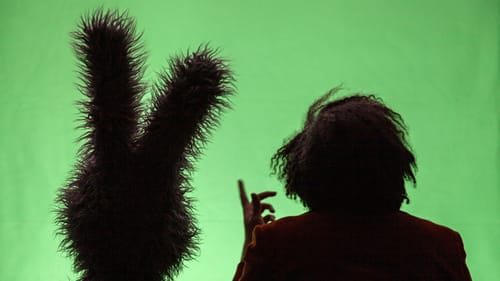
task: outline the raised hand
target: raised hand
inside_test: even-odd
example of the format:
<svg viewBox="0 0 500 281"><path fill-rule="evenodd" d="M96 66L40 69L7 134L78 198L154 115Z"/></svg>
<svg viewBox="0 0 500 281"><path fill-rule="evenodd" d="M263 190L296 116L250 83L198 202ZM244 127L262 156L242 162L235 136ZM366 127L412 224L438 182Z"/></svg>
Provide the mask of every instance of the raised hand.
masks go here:
<svg viewBox="0 0 500 281"><path fill-rule="evenodd" d="M65 235L60 246L75 258L75 270L81 273L79 280L122 281L153 281L173 278L182 268L183 261L192 257L197 249L197 238L198 229L192 214L191 200L185 194L191 190L189 178L193 163L197 158L210 132L218 123L220 113L229 106L227 99L232 93L232 76L224 60L217 58L217 52L204 46L184 56L171 58L169 71L162 74L160 82L153 87L153 108L144 114L139 102L146 90L142 78L144 58L139 36L135 35L135 22L125 14L99 11L83 19L78 31L74 33L74 47L80 63L82 79L81 88L88 100L81 102L84 123L81 127L87 130L81 139L85 141L73 176L58 196L59 207L57 221L60 225L60 234Z"/></svg>
<svg viewBox="0 0 500 281"><path fill-rule="evenodd" d="M275 215L269 214L262 216L263 212L267 210L274 214L275 210L271 204L262 202L264 199L275 196L277 192L267 191L258 194L252 193L251 196L251 203L249 200L242 180L238 180L238 184L241 206L242 204L244 222L245 234L245 239L243 251L243 256L247 245L251 242L252 238L252 233L255 226L271 222L275 220Z"/></svg>

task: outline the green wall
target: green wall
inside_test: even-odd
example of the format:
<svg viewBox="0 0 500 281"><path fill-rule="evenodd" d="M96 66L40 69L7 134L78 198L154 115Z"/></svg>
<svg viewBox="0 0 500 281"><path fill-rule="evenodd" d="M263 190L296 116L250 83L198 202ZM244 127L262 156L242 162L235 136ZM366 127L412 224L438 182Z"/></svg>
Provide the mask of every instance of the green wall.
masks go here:
<svg viewBox="0 0 500 281"><path fill-rule="evenodd" d="M189 262L177 280L230 280L239 259L243 234L236 181L244 178L249 192L268 189L280 192L273 202L279 217L301 213L303 209L300 204L286 199L280 183L269 175L269 159L285 138L299 128L308 105L317 97L335 85L343 83L348 92L376 93L404 117L410 129L410 140L416 153L419 166L417 189L409 188L411 203L405 210L453 228L462 234L468 256L468 262L474 281L500 280L500 187L498 174L500 166L499 125L500 117L499 68L500 2L492 0L415 0L399 1L367 0L293 1L289 0L215 1L180 0L176 1L2 1L0 5L0 181L0 280L16 281L73 280L70 260L56 250L61 237L56 237L53 210L56 191L68 178L78 147L75 140L83 132L76 130L78 113L74 102L81 98L74 84L78 81L76 62L71 50L69 32L75 28L81 14L96 7L127 9L137 19L149 56L146 78L152 82L168 57L207 42L220 47L237 74L238 95L233 99L234 110L225 115L194 175L197 215L203 232L199 259Z"/></svg>

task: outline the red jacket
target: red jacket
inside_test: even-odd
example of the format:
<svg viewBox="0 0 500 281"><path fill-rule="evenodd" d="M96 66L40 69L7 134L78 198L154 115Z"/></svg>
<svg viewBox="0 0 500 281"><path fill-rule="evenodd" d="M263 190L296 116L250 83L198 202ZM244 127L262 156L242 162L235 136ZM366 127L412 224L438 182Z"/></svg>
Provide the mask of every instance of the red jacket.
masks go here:
<svg viewBox="0 0 500 281"><path fill-rule="evenodd" d="M389 280L400 281L421 281L440 280L467 281L471 279L465 260L466 255L460 235L451 229L410 215L404 212L399 212L381 216L363 217L308 212L299 216L284 218L269 224L259 226L254 229L253 241L248 247L243 261L239 265L233 280L297 280L306 281L310 280L369 281Z"/></svg>

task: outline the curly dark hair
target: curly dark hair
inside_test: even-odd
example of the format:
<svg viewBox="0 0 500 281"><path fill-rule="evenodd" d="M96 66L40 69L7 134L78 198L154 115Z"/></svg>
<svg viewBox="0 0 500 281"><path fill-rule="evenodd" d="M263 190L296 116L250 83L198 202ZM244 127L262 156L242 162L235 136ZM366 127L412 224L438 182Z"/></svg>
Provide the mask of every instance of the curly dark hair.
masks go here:
<svg viewBox="0 0 500 281"><path fill-rule="evenodd" d="M272 173L285 183L286 195L293 199L299 198L304 205L314 211L327 211L357 213L378 213L398 211L403 201L409 202L404 183L408 180L416 184L414 172L417 168L414 156L406 139L407 128L400 115L386 106L382 100L372 95L355 95L329 102L329 98L340 90L340 86L329 91L310 106L303 129L286 142L271 159Z"/></svg>

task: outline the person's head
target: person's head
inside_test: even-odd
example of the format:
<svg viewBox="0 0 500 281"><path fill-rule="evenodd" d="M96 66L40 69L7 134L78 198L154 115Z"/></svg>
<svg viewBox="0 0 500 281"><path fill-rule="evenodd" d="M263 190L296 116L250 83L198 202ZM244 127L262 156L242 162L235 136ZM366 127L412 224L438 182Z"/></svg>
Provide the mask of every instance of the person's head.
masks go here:
<svg viewBox="0 0 500 281"><path fill-rule="evenodd" d="M416 168L415 158L405 138L406 128L401 116L389 108L379 99L373 96L356 95L329 102L328 98L340 89L335 88L319 99L310 106L303 129L282 146L273 157L271 163L273 171L285 183L286 195L294 199L299 198L305 206L312 210L327 211L374 213L398 211L403 201L408 199L404 185L406 179L416 183L414 172Z"/></svg>

